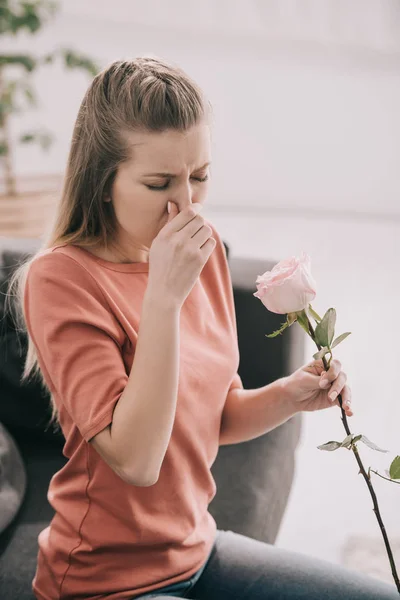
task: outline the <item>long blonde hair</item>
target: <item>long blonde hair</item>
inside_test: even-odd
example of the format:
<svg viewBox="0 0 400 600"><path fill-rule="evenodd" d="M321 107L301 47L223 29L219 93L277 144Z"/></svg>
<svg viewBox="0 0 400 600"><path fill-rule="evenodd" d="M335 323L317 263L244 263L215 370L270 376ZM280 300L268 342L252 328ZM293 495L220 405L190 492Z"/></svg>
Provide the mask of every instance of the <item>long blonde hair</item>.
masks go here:
<svg viewBox="0 0 400 600"><path fill-rule="evenodd" d="M95 76L82 101L75 124L60 198L52 225L43 242L36 252L18 266L10 277L6 299L14 298L12 309L17 331L26 332L28 344L21 383L31 377L37 376L44 389L49 391L37 359L37 352L27 330L23 306L23 302L26 278L31 264L40 253L56 245L66 243L89 247L100 245L106 248L116 234L116 222L112 203L103 201L104 197L110 193L119 165L130 158L124 132L160 132L170 129L184 132L194 125L205 121L210 124L212 108L200 88L181 68L152 55L146 55L130 60L120 60L112 63ZM49 423L58 422L58 409L50 393L52 413Z"/></svg>

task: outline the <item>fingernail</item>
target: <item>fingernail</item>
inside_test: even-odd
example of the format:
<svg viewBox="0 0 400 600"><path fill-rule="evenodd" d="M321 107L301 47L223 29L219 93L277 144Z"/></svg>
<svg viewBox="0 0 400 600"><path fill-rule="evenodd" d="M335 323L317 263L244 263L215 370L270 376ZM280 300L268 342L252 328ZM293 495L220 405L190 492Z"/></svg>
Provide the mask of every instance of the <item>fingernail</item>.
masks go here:
<svg viewBox="0 0 400 600"><path fill-rule="evenodd" d="M170 201L168 201L167 206L167 210L169 214L171 209L170 205Z"/></svg>
<svg viewBox="0 0 400 600"><path fill-rule="evenodd" d="M329 397L332 402L336 399L337 395L338 395L336 391L332 392L330 395L329 393Z"/></svg>

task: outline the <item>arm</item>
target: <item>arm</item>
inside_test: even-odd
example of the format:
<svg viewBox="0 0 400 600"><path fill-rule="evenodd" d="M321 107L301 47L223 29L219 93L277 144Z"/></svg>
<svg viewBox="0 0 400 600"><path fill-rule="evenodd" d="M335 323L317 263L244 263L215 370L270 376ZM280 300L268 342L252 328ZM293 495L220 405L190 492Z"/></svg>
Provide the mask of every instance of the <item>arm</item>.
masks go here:
<svg viewBox="0 0 400 600"><path fill-rule="evenodd" d="M159 302L157 293L152 294L151 289L147 288L143 303L136 350L128 382L115 408L110 432L111 442L122 469L132 483L136 485L152 485L157 481L159 473L171 436L176 409L179 373L179 322L180 310L173 305L168 304L163 297Z"/></svg>
<svg viewBox="0 0 400 600"><path fill-rule="evenodd" d="M135 353L130 373L126 369L122 349L126 336L97 283L86 269L70 257L54 252L38 257L30 266L24 296L24 309L29 333L37 349L39 363L55 402L68 416L63 432L68 440L71 433L71 424L76 426L84 440L90 443L117 475L132 485L147 486L155 482L169 442L177 399L179 339L179 311L164 296L161 303L157 301L159 294L153 294L149 286L145 291L137 333L132 341L135 345Z"/></svg>
<svg viewBox="0 0 400 600"><path fill-rule="evenodd" d="M235 444L256 438L270 431L285 422L297 412L285 393L285 384L286 378L281 378L271 383L258 389L249 389L233 388L228 393L221 420L220 439L219 445Z"/></svg>

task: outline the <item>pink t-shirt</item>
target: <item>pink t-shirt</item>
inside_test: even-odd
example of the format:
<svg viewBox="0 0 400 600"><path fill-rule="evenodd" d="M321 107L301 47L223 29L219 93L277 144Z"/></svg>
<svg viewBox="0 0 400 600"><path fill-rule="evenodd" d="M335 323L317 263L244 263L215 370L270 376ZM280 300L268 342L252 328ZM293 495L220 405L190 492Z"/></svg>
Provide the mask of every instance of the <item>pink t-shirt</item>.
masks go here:
<svg viewBox="0 0 400 600"><path fill-rule="evenodd" d="M50 523L39 535L37 566L32 588L38 600L123 600L190 578L204 563L213 545L217 526L207 507L217 491L210 469L218 453L221 416L228 392L233 387L244 387L238 374L239 356L232 285L224 245L211 221L204 220L212 228L217 244L182 307L180 314L180 358L177 406L173 430L157 483L148 487L133 486L123 481L88 442L96 434L112 422L114 409L127 383L136 347L142 303L148 279L149 263L113 263L96 257L84 249L70 245L58 245L39 254L32 263L27 278L24 302L28 330L38 352L39 363L58 409L61 428L66 440L62 451L69 461L51 478L47 498L56 512Z"/></svg>

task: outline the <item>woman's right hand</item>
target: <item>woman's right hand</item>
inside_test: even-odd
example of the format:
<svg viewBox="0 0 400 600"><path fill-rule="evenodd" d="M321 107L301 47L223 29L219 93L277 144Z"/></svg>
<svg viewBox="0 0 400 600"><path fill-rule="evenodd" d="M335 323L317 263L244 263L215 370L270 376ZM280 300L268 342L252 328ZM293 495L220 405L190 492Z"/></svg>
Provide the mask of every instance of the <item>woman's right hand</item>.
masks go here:
<svg viewBox="0 0 400 600"><path fill-rule="evenodd" d="M180 308L193 287L216 244L216 240L211 236L212 232L211 228L204 223L204 218L197 212L203 208L200 203L191 204L179 213L175 202L170 202L171 211L168 216L168 221L153 240L149 253L149 276L148 285L158 297Z"/></svg>

